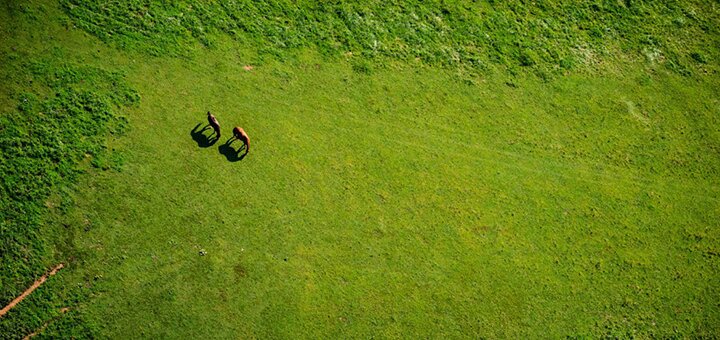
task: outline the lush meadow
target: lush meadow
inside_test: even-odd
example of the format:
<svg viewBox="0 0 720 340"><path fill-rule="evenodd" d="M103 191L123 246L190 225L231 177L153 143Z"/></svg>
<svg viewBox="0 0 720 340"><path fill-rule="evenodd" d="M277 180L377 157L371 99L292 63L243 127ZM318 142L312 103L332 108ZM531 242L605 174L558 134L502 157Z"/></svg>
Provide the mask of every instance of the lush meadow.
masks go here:
<svg viewBox="0 0 720 340"><path fill-rule="evenodd" d="M0 14L0 161L2 218L0 222L0 303L4 306L58 261L69 265L0 320L0 337L19 338L41 329L41 336L138 338L251 338L483 337L487 338L588 337L711 337L720 335L720 117L718 66L719 10L714 2L693 1L471 2L270 2L137 1L92 3L66 0L2 3ZM224 137L209 148L190 133L210 109L222 123ZM222 146L234 125L244 126L253 140L252 152L239 162Z"/></svg>

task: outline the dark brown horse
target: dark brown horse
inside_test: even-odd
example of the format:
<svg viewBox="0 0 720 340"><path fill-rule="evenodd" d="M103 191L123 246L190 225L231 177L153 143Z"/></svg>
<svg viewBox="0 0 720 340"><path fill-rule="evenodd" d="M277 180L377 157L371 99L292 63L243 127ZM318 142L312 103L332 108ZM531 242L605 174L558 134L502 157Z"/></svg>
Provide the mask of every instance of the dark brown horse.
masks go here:
<svg viewBox="0 0 720 340"><path fill-rule="evenodd" d="M216 138L219 139L220 137L220 125L216 117L210 113L210 111L207 112L207 117L209 124L213 129L216 135Z"/></svg>
<svg viewBox="0 0 720 340"><path fill-rule="evenodd" d="M233 138L239 140L243 142L246 148L245 152L246 154L249 152L250 144L250 139L248 135L244 130L243 128L239 127L235 127L233 130Z"/></svg>

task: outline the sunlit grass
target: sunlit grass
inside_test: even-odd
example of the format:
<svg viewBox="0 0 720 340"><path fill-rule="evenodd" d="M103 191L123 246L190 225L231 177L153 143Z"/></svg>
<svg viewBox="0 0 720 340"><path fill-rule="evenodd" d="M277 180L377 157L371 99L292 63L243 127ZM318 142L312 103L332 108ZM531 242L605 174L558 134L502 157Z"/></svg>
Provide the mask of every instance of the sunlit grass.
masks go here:
<svg viewBox="0 0 720 340"><path fill-rule="evenodd" d="M55 240L48 259L68 261L70 265L1 321L2 332L21 337L51 321L43 334L127 338L246 338L455 337L524 338L582 336L638 337L709 336L718 334L718 223L720 216L717 145L720 140L717 79L702 74L692 78L651 62L602 59L608 68L543 79L534 73L465 74L447 65L392 61L380 66L371 58L352 56L333 58L312 48L299 48L286 58L271 58L221 35L209 49L196 45L193 57L150 57L137 51L120 52L79 31L56 24L35 32L0 26L28 44L13 44L23 53L55 51L48 60L117 70L141 98L137 105L121 109L131 128L107 146L123 164L114 170L91 170L67 199L75 205L64 212L49 208L47 220L62 227L47 228L43 237ZM218 149L235 125L242 126L253 139L253 150L242 161L230 162ZM219 119L225 136L212 147L200 148L189 134L210 109ZM52 33L59 40L50 47L40 39ZM33 91L20 80L11 88ZM60 16L59 8L47 7L45 12ZM0 98L16 106L11 94Z"/></svg>

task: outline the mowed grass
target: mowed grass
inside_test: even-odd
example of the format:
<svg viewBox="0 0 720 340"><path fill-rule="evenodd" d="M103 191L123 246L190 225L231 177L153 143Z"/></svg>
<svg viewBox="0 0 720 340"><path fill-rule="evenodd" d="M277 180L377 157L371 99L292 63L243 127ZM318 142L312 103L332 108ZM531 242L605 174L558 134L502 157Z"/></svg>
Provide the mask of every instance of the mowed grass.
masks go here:
<svg viewBox="0 0 720 340"><path fill-rule="evenodd" d="M557 337L570 335L665 336L676 334L712 335L718 333L718 228L718 182L714 177L666 174L662 156L645 166L609 164L613 150L636 160L659 148L647 136L682 125L688 134L707 128L716 139L717 108L708 109L700 98L712 99L711 88L694 87L698 97L676 94L689 82L674 76L657 77L643 87L633 77L565 78L547 84L529 80L514 87L488 80L471 87L436 69L392 70L368 76L355 73L347 63L321 63L309 53L294 64L272 64L245 71L243 62L221 50L190 62L161 58L130 65L130 78L142 95L141 106L129 113L132 130L116 147L128 156L124 171L90 177L78 200L95 225L82 239L83 247L94 250L101 294L88 305L87 313L106 326L103 334L115 337L396 337L478 336L489 337ZM245 127L253 141L251 153L240 162L230 162L217 150L235 124ZM213 147L199 148L189 133L209 109L219 117L225 136ZM663 147L667 152L700 142L677 133ZM708 126L687 123L689 112L703 112ZM692 162L688 168L715 169L716 158ZM638 116L631 107L653 107L651 117ZM616 150L624 145L639 146L637 154ZM569 135L588 136L574 141Z"/></svg>
<svg viewBox="0 0 720 340"><path fill-rule="evenodd" d="M80 256L9 316L17 317L55 289L72 311L49 320L31 320L60 335L77 314L104 338L282 338L451 337L524 338L579 336L643 337L716 336L720 333L719 243L720 199L718 144L720 136L716 77L687 78L640 64L620 64L615 73L563 76L549 81L499 75L461 80L451 71L426 66L396 65L365 72L351 59L328 60L308 50L285 62L266 61L249 72L243 69L253 52L234 42L218 41L216 47L189 58L163 58L115 51L73 30L52 33L68 62L120 69L141 98L137 106L123 109L131 129L109 146L125 160L121 171L92 171L82 179L73 199L77 206L62 218L76 233L66 236ZM244 127L253 140L250 155L232 163L218 150L235 124ZM202 149L189 134L209 109L220 119L224 135L216 145ZM72 290L84 291L87 296L75 299Z"/></svg>

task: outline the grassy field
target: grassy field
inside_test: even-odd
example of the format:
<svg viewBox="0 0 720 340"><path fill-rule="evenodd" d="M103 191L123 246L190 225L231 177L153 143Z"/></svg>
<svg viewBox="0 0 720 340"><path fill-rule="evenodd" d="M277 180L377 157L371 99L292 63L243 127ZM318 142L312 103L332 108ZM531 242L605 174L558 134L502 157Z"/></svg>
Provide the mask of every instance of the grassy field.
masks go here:
<svg viewBox="0 0 720 340"><path fill-rule="evenodd" d="M21 338L40 329L43 336L134 338L405 338L716 337L720 335L720 114L716 4L698 1L657 4L609 1L559 6L550 2L493 4L395 3L382 15L378 3L319 5L296 3L230 7L186 1L173 6L138 2L85 4L75 1L38 1L25 4L2 3L0 34L9 38L0 47L0 135L3 179L0 292L3 306L57 261L69 265L0 320L0 338ZM204 148L190 134L209 109L219 118L224 136L217 144ZM234 125L244 126L253 140L252 153L238 162L221 148ZM186 13L175 27L165 23L177 12ZM400 25L415 13L418 28ZM468 55L452 62L453 47ZM373 52L371 37L385 46Z"/></svg>

